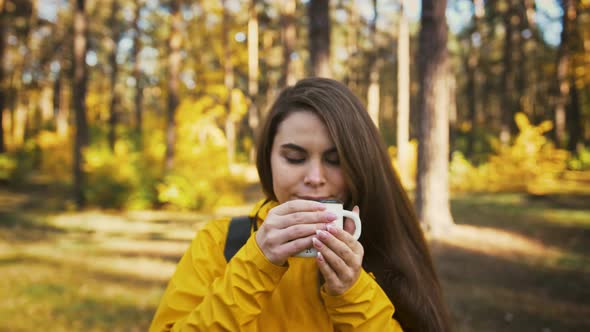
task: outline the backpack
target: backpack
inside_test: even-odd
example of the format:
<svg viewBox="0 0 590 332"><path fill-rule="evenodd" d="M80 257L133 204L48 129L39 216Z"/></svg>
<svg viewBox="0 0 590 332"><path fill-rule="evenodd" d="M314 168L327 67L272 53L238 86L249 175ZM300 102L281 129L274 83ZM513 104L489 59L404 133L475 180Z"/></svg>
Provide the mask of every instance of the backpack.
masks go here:
<svg viewBox="0 0 590 332"><path fill-rule="evenodd" d="M247 241L251 233L253 223L253 219L248 216L240 216L238 217L233 217L230 222L227 235L226 240L224 251L224 255L227 263Z"/></svg>

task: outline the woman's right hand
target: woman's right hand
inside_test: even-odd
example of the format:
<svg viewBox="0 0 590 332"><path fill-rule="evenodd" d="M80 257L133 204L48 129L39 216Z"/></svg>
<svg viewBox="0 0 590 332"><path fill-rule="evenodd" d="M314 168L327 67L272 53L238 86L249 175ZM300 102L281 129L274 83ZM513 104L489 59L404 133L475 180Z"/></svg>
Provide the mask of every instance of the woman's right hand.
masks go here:
<svg viewBox="0 0 590 332"><path fill-rule="evenodd" d="M337 216L331 212L325 211L325 206L319 202L308 200L292 200L277 206L270 210L265 220L259 229L256 234L256 241L266 258L275 265L283 266L287 261L288 257L292 256L304 250L313 246L312 239L316 234L316 230L326 230L327 224L337 219Z"/></svg>

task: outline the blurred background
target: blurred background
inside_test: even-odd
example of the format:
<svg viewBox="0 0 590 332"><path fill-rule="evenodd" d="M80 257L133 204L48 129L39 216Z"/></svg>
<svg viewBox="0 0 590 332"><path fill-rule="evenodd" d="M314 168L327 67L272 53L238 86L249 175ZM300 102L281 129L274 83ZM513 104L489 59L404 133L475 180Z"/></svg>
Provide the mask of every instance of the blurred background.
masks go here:
<svg viewBox="0 0 590 332"><path fill-rule="evenodd" d="M0 331L78 331L146 331L166 283L195 232L209 219L247 213L253 202L262 197L253 160L256 131L280 89L308 76L332 77L346 84L363 102L389 148L393 164L412 198L427 233L457 331L589 331L590 323L590 0L371 0L76 0L0 0Z"/></svg>

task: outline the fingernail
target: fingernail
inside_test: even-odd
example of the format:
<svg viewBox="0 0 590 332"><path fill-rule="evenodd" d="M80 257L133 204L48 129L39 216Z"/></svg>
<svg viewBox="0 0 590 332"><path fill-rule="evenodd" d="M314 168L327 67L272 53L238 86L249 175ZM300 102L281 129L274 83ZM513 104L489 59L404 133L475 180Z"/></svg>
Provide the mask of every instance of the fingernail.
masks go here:
<svg viewBox="0 0 590 332"><path fill-rule="evenodd" d="M318 260L322 262L324 261L324 258L322 254L320 253L322 252L318 252L317 255Z"/></svg>
<svg viewBox="0 0 590 332"><path fill-rule="evenodd" d="M328 237L328 233L324 231L320 230L316 230L316 232L317 236L321 239L326 239Z"/></svg>
<svg viewBox="0 0 590 332"><path fill-rule="evenodd" d="M318 239L314 237L313 239L312 237L312 240L314 247L318 248L318 249L323 247L323 245Z"/></svg>
<svg viewBox="0 0 590 332"><path fill-rule="evenodd" d="M332 233L333 234L337 234L338 230L339 229L331 225L328 225L327 228L328 232Z"/></svg>
<svg viewBox="0 0 590 332"><path fill-rule="evenodd" d="M328 212L327 211L326 216L328 220L328 221L332 221L337 219L338 217L337 215L332 212Z"/></svg>

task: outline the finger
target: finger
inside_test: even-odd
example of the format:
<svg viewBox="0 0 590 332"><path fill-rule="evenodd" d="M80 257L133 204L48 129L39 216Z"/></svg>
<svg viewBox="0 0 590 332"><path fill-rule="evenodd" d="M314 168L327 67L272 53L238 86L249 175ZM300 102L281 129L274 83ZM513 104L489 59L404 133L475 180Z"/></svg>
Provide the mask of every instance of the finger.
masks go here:
<svg viewBox="0 0 590 332"><path fill-rule="evenodd" d="M278 247L277 251L286 257L294 256L299 253L308 248L311 248L313 245L312 239L316 236L308 236L303 238L299 238L289 242L287 242L279 246Z"/></svg>
<svg viewBox="0 0 590 332"><path fill-rule="evenodd" d="M348 233L334 226L328 225L328 229L326 233L331 236L322 235L324 236L317 236L328 245L344 263L347 269L350 268L357 271L361 267L364 254L364 247Z"/></svg>
<svg viewBox="0 0 590 332"><path fill-rule="evenodd" d="M326 239L327 243L339 256L348 261L351 261L347 258L354 259L356 252L358 241L349 233L339 228L332 225L327 225L326 233L331 235L331 238L329 237Z"/></svg>
<svg viewBox="0 0 590 332"><path fill-rule="evenodd" d="M316 235L317 230L326 230L326 223L316 223L312 224L299 224L295 225L282 229L278 229L274 235L276 242L282 244L297 239L306 237Z"/></svg>
<svg viewBox="0 0 590 332"><path fill-rule="evenodd" d="M341 277L345 276L351 273L349 268L343 257L344 256L350 256L354 255L350 249L346 247L346 245L327 232L318 230L316 240L313 241L314 247L320 252L321 252L325 260L336 274Z"/></svg>
<svg viewBox="0 0 590 332"><path fill-rule="evenodd" d="M317 254L316 260L318 267L326 283L332 285L336 285L340 283L338 276L325 259L324 254L323 255L321 251L318 251L318 256ZM314 242L318 240L316 239L315 238Z"/></svg>
<svg viewBox="0 0 590 332"><path fill-rule="evenodd" d="M330 211L318 211L316 212L296 212L288 215L282 216L279 222L281 228L285 228L290 227L296 225L305 224L328 223L335 221L338 218L337 215Z"/></svg>
<svg viewBox="0 0 590 332"><path fill-rule="evenodd" d="M315 201L307 200L291 200L277 206L271 209L272 213L283 216L302 211L322 211L326 209L325 205L321 203Z"/></svg>

